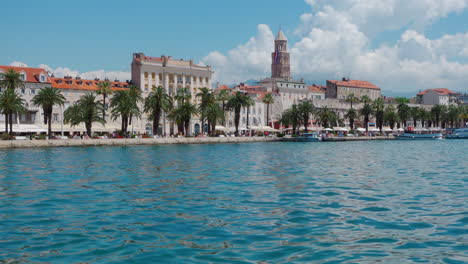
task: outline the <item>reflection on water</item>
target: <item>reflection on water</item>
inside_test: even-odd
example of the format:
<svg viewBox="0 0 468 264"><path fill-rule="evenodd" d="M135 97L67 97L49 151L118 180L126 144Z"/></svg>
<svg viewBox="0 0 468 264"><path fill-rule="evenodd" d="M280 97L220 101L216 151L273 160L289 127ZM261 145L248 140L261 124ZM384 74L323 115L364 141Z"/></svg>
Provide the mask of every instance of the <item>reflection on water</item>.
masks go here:
<svg viewBox="0 0 468 264"><path fill-rule="evenodd" d="M461 263L468 262L467 159L467 140L449 141L403 142L399 141L328 143L274 143L210 145L27 149L1 150L0 156L0 262L68 263L73 262L172 263L216 262L223 263L290 263L301 262L356 263L371 262L400 263L423 262Z"/></svg>

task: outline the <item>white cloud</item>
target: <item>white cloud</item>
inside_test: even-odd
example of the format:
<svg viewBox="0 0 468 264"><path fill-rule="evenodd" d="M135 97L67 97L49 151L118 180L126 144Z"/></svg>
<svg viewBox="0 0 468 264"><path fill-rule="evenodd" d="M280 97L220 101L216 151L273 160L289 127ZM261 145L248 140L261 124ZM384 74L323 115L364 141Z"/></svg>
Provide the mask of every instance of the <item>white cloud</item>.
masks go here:
<svg viewBox="0 0 468 264"><path fill-rule="evenodd" d="M81 72L65 67L58 67L54 69L49 66L44 64L40 64L39 67L45 69L56 77L70 76L74 77L79 76L84 79L93 79L98 78L102 80L106 78L113 81L114 80L125 81L131 79L131 75L130 72L118 71L110 71L100 70L85 72Z"/></svg>
<svg viewBox="0 0 468 264"><path fill-rule="evenodd" d="M312 12L304 14L299 18L301 24L293 31L300 37L296 43L289 43L291 58L291 69L294 76L312 80L322 80L339 78L346 76L355 79L362 79L371 81L382 87L383 91L404 92L411 92L426 88L445 87L455 90L462 90L468 81L468 64L464 63L461 57L468 56L468 32L442 36L436 40L425 37L424 28L434 22L454 12L461 12L468 8L468 0L420 0L416 1L398 0L305 0L312 8ZM273 50L273 32L265 25L260 25L256 36L251 38L247 43L238 46L225 54L214 51L204 58L203 62L212 66L216 73L215 80L227 83L237 82L252 78L257 79L270 74L271 54ZM373 37L379 33L402 28L408 28L394 44L384 44L375 48L371 47Z"/></svg>
<svg viewBox="0 0 468 264"><path fill-rule="evenodd" d="M14 61L10 63L10 66L19 67L27 67L29 66L25 63L17 61Z"/></svg>
<svg viewBox="0 0 468 264"><path fill-rule="evenodd" d="M212 52L202 59L201 63L212 66L215 70L215 74L214 79L230 83L245 81L245 80L262 76L266 76L270 74L269 66L271 59L271 55L273 47L274 35L268 26L262 24L258 26L258 31L256 36L251 38L244 44L238 46L230 51L225 55L217 51Z"/></svg>

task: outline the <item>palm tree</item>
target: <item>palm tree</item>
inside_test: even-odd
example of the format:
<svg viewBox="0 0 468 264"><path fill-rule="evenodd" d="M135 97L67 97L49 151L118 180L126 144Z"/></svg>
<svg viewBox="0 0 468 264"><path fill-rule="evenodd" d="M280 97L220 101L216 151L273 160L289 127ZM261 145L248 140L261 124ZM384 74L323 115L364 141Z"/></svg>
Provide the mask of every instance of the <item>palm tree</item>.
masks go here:
<svg viewBox="0 0 468 264"><path fill-rule="evenodd" d="M171 111L168 117L177 124L178 130L180 132L187 136L188 134L191 117L197 113L197 109L195 105L188 101L184 101L186 102L179 104L176 108Z"/></svg>
<svg viewBox="0 0 468 264"><path fill-rule="evenodd" d="M409 103L409 99L402 97L398 97L394 99L397 103L397 113L401 122L404 128L405 126L406 128L406 123L408 119L409 119L411 114L411 110L409 106L407 104Z"/></svg>
<svg viewBox="0 0 468 264"><path fill-rule="evenodd" d="M242 108L247 106L249 102L248 101L249 96L239 91L238 91L232 96L231 96L226 105L227 109L234 111L235 134L236 136L240 135L238 130L240 118L240 113Z"/></svg>
<svg viewBox="0 0 468 264"><path fill-rule="evenodd" d="M138 117L141 117L141 113L140 109L139 104L140 103L144 101L142 96L142 92L138 87L134 85L129 85L128 88L131 103L134 110L138 109ZM131 111L129 118L129 120L128 125L132 125L133 119L134 114Z"/></svg>
<svg viewBox="0 0 468 264"><path fill-rule="evenodd" d="M353 109L353 103L358 103L360 101L358 97L355 96L354 93L350 93L352 94L347 95L346 99L347 100L345 101L350 103L350 108Z"/></svg>
<svg viewBox="0 0 468 264"><path fill-rule="evenodd" d="M302 123L303 124L305 128L305 132L309 131L308 130L308 122L309 124L310 115L315 113L315 108L312 102L308 101L302 101L298 106L298 111L299 111L301 115Z"/></svg>
<svg viewBox="0 0 468 264"><path fill-rule="evenodd" d="M455 127L455 124L457 124L460 116L460 109L456 106L454 105L450 105L447 110L447 118L450 123L450 127L453 128Z"/></svg>
<svg viewBox="0 0 468 264"><path fill-rule="evenodd" d="M12 125L13 127L13 114L17 114L26 111L26 109L24 106L25 102L17 92L13 89L9 88L0 93L0 109L1 113L5 115L5 133L8 133L8 128L11 135L13 132Z"/></svg>
<svg viewBox="0 0 468 264"><path fill-rule="evenodd" d="M298 128L301 124L302 119L302 115L299 109L296 104L293 104L291 108L284 111L281 118L281 123L282 123L286 126L292 125L293 130L291 134L295 135Z"/></svg>
<svg viewBox="0 0 468 264"><path fill-rule="evenodd" d="M384 122L388 124L392 130L394 129L395 125L399 120L399 118L396 112L395 113L395 108L393 105L389 105L385 110L384 115Z"/></svg>
<svg viewBox="0 0 468 264"><path fill-rule="evenodd" d="M215 102L215 97L211 90L205 87L201 88L200 87L200 92L195 95L200 98L200 103L198 107L198 111L200 112L201 116L202 129L202 133L205 132L204 129L204 125L206 117L205 112L206 108L211 104ZM210 122L208 122L208 125L209 129L207 130L210 130Z"/></svg>
<svg viewBox="0 0 468 264"><path fill-rule="evenodd" d="M52 118L53 106L63 106L65 102L65 98L62 94L60 90L50 87L46 87L41 89L40 89L38 93L33 97L32 101L35 106L42 107L44 115L44 123L48 125L48 137L51 138L52 134L51 128Z"/></svg>
<svg viewBox="0 0 468 264"><path fill-rule="evenodd" d="M106 112L105 112L107 108L106 103L106 98L112 94L113 92L111 88L111 83L107 81L102 82L98 83L98 88L96 91L96 92L98 95L102 95L103 99L102 103L103 105L103 107L102 116L105 121Z"/></svg>
<svg viewBox="0 0 468 264"><path fill-rule="evenodd" d="M366 128L366 132L368 132L368 125L370 118L370 117L373 113L374 112L372 107L370 103L373 101L367 96L363 96L361 99L361 100L364 104L363 106L360 110L360 114L364 117L364 123Z"/></svg>
<svg viewBox="0 0 468 264"><path fill-rule="evenodd" d="M420 113L420 108L418 107L410 107L410 116L413 120L413 127L417 128L417 120L420 119L421 111Z"/></svg>
<svg viewBox="0 0 468 264"><path fill-rule="evenodd" d="M438 105L440 104L433 106L431 109L431 113L432 119L435 124L436 127L438 127L442 117L445 111L445 107L442 105Z"/></svg>
<svg viewBox="0 0 468 264"><path fill-rule="evenodd" d="M377 98L373 103L373 109L375 114L376 120L376 124L380 131L381 133L382 131L384 119L384 109L385 111L384 100L381 98Z"/></svg>
<svg viewBox="0 0 468 264"><path fill-rule="evenodd" d="M246 95L247 96L246 98L246 102L245 100L246 104L245 106L246 108L246 127L248 130L249 126L249 119L250 111L250 107L255 105L255 101L250 96Z"/></svg>
<svg viewBox="0 0 468 264"><path fill-rule="evenodd" d="M350 108L345 115L345 119L346 117L349 121L350 127L352 129L354 129L354 122L355 120L358 116L357 111L355 109L351 108Z"/></svg>
<svg viewBox="0 0 468 264"><path fill-rule="evenodd" d="M105 119L101 116L104 109L103 104L96 100L96 97L94 93L88 93L80 97L80 99L76 102L64 112L64 121L67 125L69 122L72 126L76 126L81 123L85 123L86 130L88 135L91 136L92 134L92 122L98 122L105 125Z"/></svg>
<svg viewBox="0 0 468 264"><path fill-rule="evenodd" d="M263 103L266 104L267 108L266 124L268 127L269 123L269 109L271 104L274 104L274 98L271 93L269 93L265 95L262 100Z"/></svg>
<svg viewBox="0 0 468 264"><path fill-rule="evenodd" d="M162 111L169 112L172 108L173 103L172 98L168 95L163 87L159 86L160 87L155 87L145 99L144 106L144 112L149 113L151 119L153 123L153 134L159 134L159 124ZM165 120L162 121L165 122Z"/></svg>
<svg viewBox="0 0 468 264"><path fill-rule="evenodd" d="M131 125L131 118L135 116L136 117L140 117L141 113L137 103L138 97L133 94L132 90L122 90L116 92L113 96L110 101L110 105L112 109L111 114L113 120L121 119L121 130L123 134L126 134L128 129L128 125Z"/></svg>
<svg viewBox="0 0 468 264"><path fill-rule="evenodd" d="M215 103L208 104L204 111L204 114L210 125L211 123L211 132L212 136L214 136L216 131L216 126L217 122L221 121L222 123L224 120L224 112L219 104Z"/></svg>
<svg viewBox="0 0 468 264"><path fill-rule="evenodd" d="M225 111L227 110L226 108L226 104L229 100L231 96L230 92L227 90L222 90L218 93L217 97L217 101L221 103L223 114L224 115L222 123L225 127L226 124L225 123Z"/></svg>
<svg viewBox="0 0 468 264"><path fill-rule="evenodd" d="M426 123L430 126L431 118L430 112L423 108L420 108L419 111L419 118L421 121L421 126L424 127L425 127Z"/></svg>
<svg viewBox="0 0 468 264"><path fill-rule="evenodd" d="M20 88L24 88L24 83L22 79L21 81L21 74L13 69L9 68L5 73L0 73L0 88L10 89L14 90Z"/></svg>
<svg viewBox="0 0 468 264"><path fill-rule="evenodd" d="M331 109L326 106L324 107L318 111L319 122L323 125L321 126L326 128L333 124L335 124L337 123L339 118L338 117L336 113Z"/></svg>

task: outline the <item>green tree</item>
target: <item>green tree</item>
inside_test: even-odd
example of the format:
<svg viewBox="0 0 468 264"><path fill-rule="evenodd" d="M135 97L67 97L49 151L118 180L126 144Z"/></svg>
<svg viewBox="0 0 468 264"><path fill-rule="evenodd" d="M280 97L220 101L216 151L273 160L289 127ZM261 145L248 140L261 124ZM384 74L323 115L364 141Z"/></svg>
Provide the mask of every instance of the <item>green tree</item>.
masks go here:
<svg viewBox="0 0 468 264"><path fill-rule="evenodd" d="M346 98L346 102L349 102L350 104L350 108L353 109L353 103L358 103L360 101L359 98L354 95L354 93L350 93L352 94L348 94Z"/></svg>
<svg viewBox="0 0 468 264"><path fill-rule="evenodd" d="M103 108L102 109L102 117L105 121L107 107L106 105L106 101L107 97L111 95L113 92L113 90L111 88L111 83L107 81L102 82L98 83L98 88L96 91L96 92L98 95L102 95L103 100L102 101Z"/></svg>
<svg viewBox="0 0 468 264"><path fill-rule="evenodd" d="M0 109L1 113L5 115L5 133L8 133L8 128L10 134L13 134L13 128L12 130L13 120L13 115L21 113L26 111L25 105L25 101L21 97L14 89L9 88L4 90L0 95Z"/></svg>
<svg viewBox="0 0 468 264"><path fill-rule="evenodd" d="M248 98L250 98L247 94L237 91L233 96L232 95L226 105L227 109L234 111L235 134L237 137L239 134L239 130L238 130L240 118L240 114L241 110L243 107L247 107L249 103Z"/></svg>
<svg viewBox="0 0 468 264"><path fill-rule="evenodd" d="M98 101L94 93L87 93L79 98L80 99L67 109L65 110L64 115L64 121L67 125L69 122L71 126L76 126L81 123L85 123L86 130L88 135L91 136L92 134L92 126L93 122L98 122L102 124L106 122L102 115L103 109L103 104Z"/></svg>
<svg viewBox="0 0 468 264"><path fill-rule="evenodd" d="M429 111L423 108L420 108L419 111L419 118L421 121L422 128L423 127L427 126L426 125L430 126L431 120L431 116Z"/></svg>
<svg viewBox="0 0 468 264"><path fill-rule="evenodd" d="M251 97L247 95L246 100L246 106L245 104L246 112L246 128L249 128L250 126L249 122L250 118L249 119L250 111L250 107L255 105L255 101Z"/></svg>
<svg viewBox="0 0 468 264"><path fill-rule="evenodd" d="M376 124L380 131L381 133L382 131L384 119L384 114L385 110L384 101L382 98L377 98L373 103L372 107L376 118Z"/></svg>
<svg viewBox="0 0 468 264"><path fill-rule="evenodd" d="M227 90L220 90L217 96L217 101L221 103L223 114L223 125L225 125L225 113L227 109L226 110L226 105L229 100L231 96L230 92Z"/></svg>
<svg viewBox="0 0 468 264"><path fill-rule="evenodd" d="M224 112L219 104L213 102L208 105L207 106L204 111L204 114L208 122L211 126L211 132L212 136L214 136L216 131L216 124L219 122L223 122L225 117L224 116Z"/></svg>
<svg viewBox="0 0 468 264"><path fill-rule="evenodd" d="M447 110L447 120L449 121L451 129L452 128L454 128L458 122L460 115L460 110L457 106L453 105L450 105Z"/></svg>
<svg viewBox="0 0 468 264"><path fill-rule="evenodd" d="M395 126L395 124L399 122L399 118L394 106L392 105L390 105L386 107L384 114L384 122L388 124L391 129L393 130Z"/></svg>
<svg viewBox="0 0 468 264"><path fill-rule="evenodd" d="M65 102L65 98L62 94L60 90L50 87L46 87L41 89L40 89L38 93L33 97L32 101L35 106L42 107L44 115L44 123L48 125L48 136L50 139L52 135L51 128L52 118L53 106L63 106Z"/></svg>
<svg viewBox="0 0 468 264"><path fill-rule="evenodd" d="M438 104L431 108L431 113L432 119L436 127L438 127L440 124L442 118L445 112L445 106Z"/></svg>
<svg viewBox="0 0 468 264"><path fill-rule="evenodd" d="M159 134L159 125L162 112L170 112L173 106L172 98L168 95L163 87L159 86L160 87L155 87L145 99L144 104L144 112L149 113L151 119L153 123L153 134ZM165 122L165 120L162 121Z"/></svg>
<svg viewBox="0 0 468 264"><path fill-rule="evenodd" d="M325 127L326 128L335 124L339 121L339 119L336 113L331 109L326 106L325 106L318 111L318 116L319 120L322 125L322 127Z"/></svg>
<svg viewBox="0 0 468 264"><path fill-rule="evenodd" d="M301 124L303 118L301 113L297 105L293 104L291 108L284 111L281 118L281 123L282 123L286 126L292 125L293 130L291 134L295 135L297 130Z"/></svg>
<svg viewBox="0 0 468 264"><path fill-rule="evenodd" d="M11 69L7 69L7 71L3 73L0 73L0 88L9 89L16 90L14 89L24 88L24 83L22 79L21 78L21 74L13 69L9 68Z"/></svg>
<svg viewBox="0 0 468 264"><path fill-rule="evenodd" d="M356 110L352 108L350 108L345 115L345 119L346 117L349 121L350 127L352 129L354 129L354 124L355 120L358 116L358 114Z"/></svg>
<svg viewBox="0 0 468 264"><path fill-rule="evenodd" d="M360 110L360 114L364 117L364 123L366 128L366 132L368 132L368 125L370 118L370 117L374 112L371 104L372 100L367 96L363 96L361 99L364 105L363 106Z"/></svg>
<svg viewBox="0 0 468 264"><path fill-rule="evenodd" d="M205 125L206 115L205 111L209 105L214 103L216 99L214 95L211 91L211 90L205 87L201 88L200 87L200 92L196 94L196 97L200 98L200 103L198 106L198 110L200 114L202 126L202 132L206 132L204 130ZM208 120L208 125L209 129L207 130L210 130L211 126L210 122Z"/></svg>
<svg viewBox="0 0 468 264"><path fill-rule="evenodd" d="M404 128L405 127L406 127L407 120L410 118L411 114L411 110L409 106L408 107L409 99L402 97L398 97L394 99L397 103L397 113L401 122Z"/></svg>
<svg viewBox="0 0 468 264"><path fill-rule="evenodd" d="M111 112L111 116L114 121L120 118L121 120L121 129L122 133L127 134L128 126L131 125L131 120L134 116L138 118L141 116L141 112L138 106L138 96L132 94L132 90L128 90L122 90L115 92L113 96L110 100L110 107L112 108Z"/></svg>
<svg viewBox="0 0 468 264"><path fill-rule="evenodd" d="M421 115L421 112L419 107L410 107L410 115L413 120L413 127L417 128L417 120L419 120Z"/></svg>
<svg viewBox="0 0 468 264"><path fill-rule="evenodd" d="M265 95L262 100L263 103L266 104L267 109L266 124L268 127L269 123L269 112L270 106L272 103L273 105L275 101L273 95L270 93L269 93Z"/></svg>
<svg viewBox="0 0 468 264"><path fill-rule="evenodd" d="M298 106L298 110L300 113L302 121L301 119L301 121L305 128L305 132L309 131L308 130L308 126L309 120L311 115L315 114L315 108L312 102L310 101L302 101Z"/></svg>
<svg viewBox="0 0 468 264"><path fill-rule="evenodd" d="M176 123L178 128L178 131L182 133L187 136L188 134L191 117L197 113L197 109L196 106L189 101L184 101L183 103L179 103L177 107L172 110L168 117Z"/></svg>

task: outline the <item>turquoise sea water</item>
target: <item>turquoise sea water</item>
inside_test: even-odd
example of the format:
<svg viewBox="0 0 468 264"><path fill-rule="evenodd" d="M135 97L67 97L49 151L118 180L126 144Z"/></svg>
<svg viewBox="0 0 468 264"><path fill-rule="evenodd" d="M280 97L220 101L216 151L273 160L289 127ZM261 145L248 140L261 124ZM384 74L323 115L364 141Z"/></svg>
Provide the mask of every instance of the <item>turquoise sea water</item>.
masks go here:
<svg viewBox="0 0 468 264"><path fill-rule="evenodd" d="M264 143L242 144L28 149L0 150L0 263L376 263L468 263L468 140L445 141L396 141L317 143Z"/></svg>

